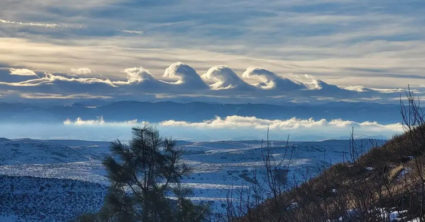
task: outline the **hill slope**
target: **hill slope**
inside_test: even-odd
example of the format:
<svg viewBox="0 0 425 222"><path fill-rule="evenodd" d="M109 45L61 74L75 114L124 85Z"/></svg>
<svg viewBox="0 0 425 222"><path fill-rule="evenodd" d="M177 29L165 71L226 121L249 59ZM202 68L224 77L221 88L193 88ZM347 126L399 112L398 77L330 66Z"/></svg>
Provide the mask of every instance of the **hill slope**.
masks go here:
<svg viewBox="0 0 425 222"><path fill-rule="evenodd" d="M383 145L372 149L352 163L347 162L337 164L324 171L318 176L287 192L274 198L269 199L254 209L247 209L244 217L235 220L242 221L262 221L262 218L268 217L268 221L419 221L420 217L424 217L425 192L424 180L425 158L425 126L417 128L413 131L394 138Z"/></svg>

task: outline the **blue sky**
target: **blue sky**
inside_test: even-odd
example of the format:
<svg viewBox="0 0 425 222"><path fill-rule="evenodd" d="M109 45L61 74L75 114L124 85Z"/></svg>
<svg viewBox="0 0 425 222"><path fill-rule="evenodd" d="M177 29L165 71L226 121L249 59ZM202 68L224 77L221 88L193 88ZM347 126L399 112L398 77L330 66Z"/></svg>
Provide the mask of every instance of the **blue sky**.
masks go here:
<svg viewBox="0 0 425 222"><path fill-rule="evenodd" d="M164 70L175 62L182 62L189 65L200 75L206 74L209 68L219 65L228 66L240 78L248 67L259 67L269 70L277 76L299 81L321 80L329 84L351 89L359 89L360 86L373 89L389 89L404 88L409 84L419 90L425 85L425 22L425 1L399 1L391 0L363 1L346 0L244 1L240 0L230 1L219 0L207 1L183 0L184 1L86 0L64 1L56 0L32 1L28 0L6 0L0 2L0 75L4 75L1 81L10 82L11 69L29 69L42 76L46 73L59 73L77 78L84 77L125 81L129 78L125 70L143 67L156 79L164 79ZM59 95L60 91L4 87L0 95L38 93ZM64 97L74 94L88 94L87 91L61 93ZM157 95L171 93L155 91ZM330 93L325 93L320 97L328 97ZM230 92L237 97L238 93ZM367 97L378 97L374 94ZM250 82L254 85L259 82Z"/></svg>

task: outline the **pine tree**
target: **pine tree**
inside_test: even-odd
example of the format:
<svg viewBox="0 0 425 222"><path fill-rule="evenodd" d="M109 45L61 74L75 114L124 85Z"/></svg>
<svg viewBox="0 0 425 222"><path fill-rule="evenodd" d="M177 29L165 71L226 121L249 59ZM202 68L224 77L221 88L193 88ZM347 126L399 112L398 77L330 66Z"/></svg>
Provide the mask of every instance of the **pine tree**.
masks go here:
<svg viewBox="0 0 425 222"><path fill-rule="evenodd" d="M109 191L106 197L104 206L99 213L94 218L95 221L126 221L159 222L164 221L168 222L179 221L204 221L208 214L208 208L204 205L196 205L184 197L189 191L181 187L181 178L189 172L189 168L181 162L182 151L175 149L175 141L160 138L158 131L149 127L133 128L133 138L128 145L122 143L118 140L111 145L112 156L106 157L103 163L106 168L110 182L111 182ZM94 219L85 219L90 221Z"/></svg>

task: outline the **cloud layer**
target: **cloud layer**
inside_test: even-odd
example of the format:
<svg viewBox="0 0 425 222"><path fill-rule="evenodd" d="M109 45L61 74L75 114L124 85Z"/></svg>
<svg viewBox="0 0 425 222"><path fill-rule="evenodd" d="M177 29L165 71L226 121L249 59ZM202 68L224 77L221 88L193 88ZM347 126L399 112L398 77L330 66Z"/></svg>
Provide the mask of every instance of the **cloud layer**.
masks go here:
<svg viewBox="0 0 425 222"><path fill-rule="evenodd" d="M263 119L252 116L253 117L233 116L228 116L224 118L216 117L216 119L193 123L184 121L178 121L170 120L159 123L164 126L181 126L185 127L208 128L216 129L225 128L231 128L235 129L240 128L260 129L265 130L269 128L272 130L289 130L306 129L329 128L337 128L346 129L350 127L363 128L377 132L381 131L386 131L401 132L403 128L401 124L389 124L383 125L376 122L357 122L339 119L329 120L323 119L317 120L311 119L301 119L293 118L285 120L275 120Z"/></svg>
<svg viewBox="0 0 425 222"><path fill-rule="evenodd" d="M301 119L293 118L281 120L279 119L264 119L255 117L239 116L228 116L223 118L217 117L214 119L197 122L192 122L169 120L156 123L149 123L155 125L161 132L174 137L195 140L207 140L212 139L216 140L225 139L264 139L265 132L269 129L274 139L281 139L289 135L291 139L300 140L317 140L341 138L348 138L353 127L356 137L379 138L389 138L403 132L403 128L400 123L388 124L383 124L368 121L360 122L338 119L329 120L323 119L318 120L312 119ZM96 128L104 128L113 127L128 128L136 126L142 126L148 123L135 120L119 122L108 122L101 117L95 120L84 120L80 118L64 121L64 125L71 127ZM321 133L326 131L326 134Z"/></svg>
<svg viewBox="0 0 425 222"><path fill-rule="evenodd" d="M88 68L78 68L71 71L80 74L77 76L66 74L40 73L27 69L19 68L10 68L8 74L3 71L0 83L0 90L11 92L10 95L19 96L23 98L82 98L81 95L87 95L87 98L106 97L118 100L126 99L139 100L144 100L148 98L165 99L184 99L192 101L233 102L254 102L259 101L269 103L273 103L289 101L295 102L344 101L385 101L390 102L399 93L383 92L365 88L359 89L346 89L315 79L311 76L298 78L294 75L284 78L266 69L250 67L239 75L227 66L213 66L205 74L200 74L187 64L178 62L170 65L164 72L161 78L157 78L143 67L126 68L122 72L126 75L126 79L113 79L90 76L93 72ZM13 76L22 76L26 79L17 79Z"/></svg>

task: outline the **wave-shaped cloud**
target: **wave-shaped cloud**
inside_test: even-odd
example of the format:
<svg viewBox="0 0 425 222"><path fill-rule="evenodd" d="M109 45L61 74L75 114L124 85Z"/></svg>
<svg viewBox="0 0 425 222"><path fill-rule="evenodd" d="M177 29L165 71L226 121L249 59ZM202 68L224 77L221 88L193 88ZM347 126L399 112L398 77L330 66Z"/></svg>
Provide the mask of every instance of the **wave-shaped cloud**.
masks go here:
<svg viewBox="0 0 425 222"><path fill-rule="evenodd" d="M266 90L294 90L298 89L305 88L305 85L302 84L289 79L279 77L274 73L264 69L260 68L253 67L249 67L242 75L244 79L250 80L257 87Z"/></svg>
<svg viewBox="0 0 425 222"><path fill-rule="evenodd" d="M128 83L139 83L149 81L153 81L154 79L154 78L150 72L142 67L135 67L131 68L128 68L123 71L127 74L127 77Z"/></svg>
<svg viewBox="0 0 425 222"><path fill-rule="evenodd" d="M186 87L188 87L192 89L203 89L208 88L206 84L202 80L195 70L191 67L188 65L178 62L176 63L172 64L165 70L163 77L168 80L172 80L168 83Z"/></svg>
<svg viewBox="0 0 425 222"><path fill-rule="evenodd" d="M231 68L224 66L214 66L201 76L191 66L179 62L170 65L165 71L161 80L157 78L143 67L134 67L123 70L126 75L125 79L117 80L112 80L108 78L90 77L91 69L87 68L74 69L73 73L84 73L84 77L66 74L38 73L32 70L21 68L17 69L9 68L9 74L1 74L0 85L0 89L27 93L72 94L94 94L119 99L141 99L151 96L166 98L188 98L192 101L197 100L217 102L227 101L238 102L255 102L260 98L261 102L286 101L343 100L362 100L383 99L396 96L390 93L364 88L362 90L342 88L308 76L307 81L301 81L302 78L283 78L270 71L261 68L249 67L240 75L236 74ZM17 78L4 78L4 76L21 76L26 78L21 81ZM8 81L1 81L3 79Z"/></svg>
<svg viewBox="0 0 425 222"><path fill-rule="evenodd" d="M214 66L209 69L206 73L202 75L202 79L206 82L210 84L210 88L214 90L240 89L249 89L253 87L249 85L240 78L233 70L226 66Z"/></svg>

